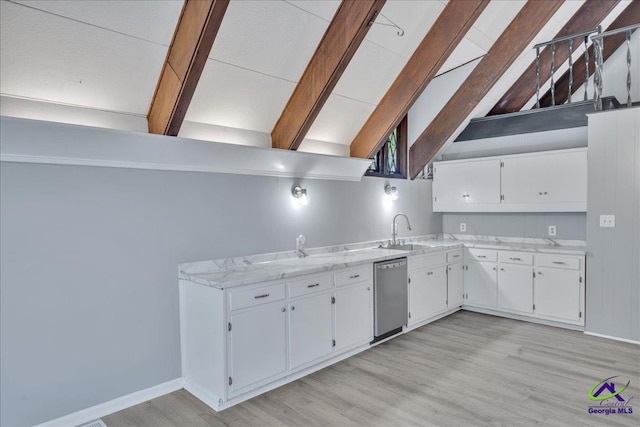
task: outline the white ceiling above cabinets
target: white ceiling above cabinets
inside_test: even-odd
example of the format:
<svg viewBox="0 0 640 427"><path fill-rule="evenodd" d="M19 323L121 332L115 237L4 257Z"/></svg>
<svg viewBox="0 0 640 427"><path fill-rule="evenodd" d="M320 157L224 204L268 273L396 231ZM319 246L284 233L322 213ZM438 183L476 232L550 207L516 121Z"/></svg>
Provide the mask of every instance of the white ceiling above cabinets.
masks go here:
<svg viewBox="0 0 640 427"><path fill-rule="evenodd" d="M110 2L44 1L15 3L2 0L0 4L0 30L1 50L0 73L0 92L4 95L127 113L146 115L177 19L181 9L181 2L166 1L134 2Z"/></svg>
<svg viewBox="0 0 640 427"><path fill-rule="evenodd" d="M143 129L163 64L184 4L183 0L123 0L119 1L37 0L0 0L0 96L3 115L132 130ZM180 136L201 138L206 140L264 147L271 144L270 134L340 5L341 0L231 0L187 111ZM302 145L303 150L346 156L353 140L447 5L445 0L387 0L308 131ZM438 72L442 74L485 55L527 2L523 0L491 0ZM485 115L531 62L535 52L527 47L466 119ZM419 100L415 108L430 113L417 115L418 126L410 124L411 134L419 134L448 101L458 87L436 87L447 79L434 80L425 91L431 99ZM565 1L530 45L551 39L583 4L584 0ZM620 5L603 22L610 23L632 0L621 0ZM396 24L405 32L401 38L392 24ZM78 109L86 109L91 114L77 114Z"/></svg>

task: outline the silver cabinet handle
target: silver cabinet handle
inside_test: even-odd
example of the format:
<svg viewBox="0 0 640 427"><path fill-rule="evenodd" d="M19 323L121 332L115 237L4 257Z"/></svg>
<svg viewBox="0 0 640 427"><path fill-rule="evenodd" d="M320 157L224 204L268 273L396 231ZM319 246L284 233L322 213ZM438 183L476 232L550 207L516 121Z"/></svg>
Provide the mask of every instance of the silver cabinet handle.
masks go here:
<svg viewBox="0 0 640 427"><path fill-rule="evenodd" d="M461 255L457 254L456 255L452 255L453 258L457 258Z"/></svg>
<svg viewBox="0 0 640 427"><path fill-rule="evenodd" d="M487 258L487 256L481 255L477 255L478 258Z"/></svg>
<svg viewBox="0 0 640 427"><path fill-rule="evenodd" d="M505 269L504 268L500 268L501 271L505 271Z"/></svg>
<svg viewBox="0 0 640 427"><path fill-rule="evenodd" d="M313 288L319 286L319 283L315 283L315 284L308 285L307 287L309 288Z"/></svg>
<svg viewBox="0 0 640 427"><path fill-rule="evenodd" d="M554 264L556 264L563 265L567 263L564 262L556 261L551 262Z"/></svg>
<svg viewBox="0 0 640 427"><path fill-rule="evenodd" d="M367 287L367 291L371 290L370 289L370 287Z"/></svg>
<svg viewBox="0 0 640 427"><path fill-rule="evenodd" d="M496 271L497 270L496 267L493 267L493 270Z"/></svg>
<svg viewBox="0 0 640 427"><path fill-rule="evenodd" d="M429 271L431 272L427 272L427 275L433 275L433 272Z"/></svg>
<svg viewBox="0 0 640 427"><path fill-rule="evenodd" d="M271 296L270 295L269 293L265 293L267 294L258 295L253 298L257 299L264 298Z"/></svg>
<svg viewBox="0 0 640 427"><path fill-rule="evenodd" d="M538 273L537 271L537 275L538 275L542 276L543 274L543 273L539 271Z"/></svg>
<svg viewBox="0 0 640 427"><path fill-rule="evenodd" d="M521 261L521 258L517 258L511 257L508 259L513 260Z"/></svg>
<svg viewBox="0 0 640 427"><path fill-rule="evenodd" d="M352 279L358 278L361 276L358 274L354 275L353 275L348 278Z"/></svg>
<svg viewBox="0 0 640 427"><path fill-rule="evenodd" d="M295 306L291 306L291 309L292 311L295 310Z"/></svg>
<svg viewBox="0 0 640 427"><path fill-rule="evenodd" d="M282 308L282 310L280 311L285 312L286 310L286 308Z"/></svg>

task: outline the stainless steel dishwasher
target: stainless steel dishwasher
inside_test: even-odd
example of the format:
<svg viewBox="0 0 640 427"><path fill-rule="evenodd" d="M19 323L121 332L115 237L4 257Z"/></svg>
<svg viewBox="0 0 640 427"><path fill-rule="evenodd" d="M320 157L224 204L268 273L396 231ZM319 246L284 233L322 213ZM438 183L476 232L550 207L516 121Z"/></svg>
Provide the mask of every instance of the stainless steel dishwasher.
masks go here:
<svg viewBox="0 0 640 427"><path fill-rule="evenodd" d="M402 331L402 327L408 323L408 284L407 261L406 257L375 263L374 266L374 339L372 343L379 341Z"/></svg>

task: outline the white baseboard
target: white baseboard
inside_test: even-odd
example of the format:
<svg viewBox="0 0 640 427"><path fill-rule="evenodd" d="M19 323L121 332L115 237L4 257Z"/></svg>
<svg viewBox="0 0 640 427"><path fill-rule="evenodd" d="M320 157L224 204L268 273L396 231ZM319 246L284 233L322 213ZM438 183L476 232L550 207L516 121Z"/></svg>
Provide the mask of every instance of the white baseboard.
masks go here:
<svg viewBox="0 0 640 427"><path fill-rule="evenodd" d="M601 334L585 331L584 330L584 334L597 337L619 341L633 344L638 345L640 345L640 341L637 341L618 337Z"/></svg>
<svg viewBox="0 0 640 427"><path fill-rule="evenodd" d="M67 415L35 426L36 427L62 427L67 426L71 427L81 425L108 415L178 390L183 389L183 378L178 378L173 380L111 400Z"/></svg>

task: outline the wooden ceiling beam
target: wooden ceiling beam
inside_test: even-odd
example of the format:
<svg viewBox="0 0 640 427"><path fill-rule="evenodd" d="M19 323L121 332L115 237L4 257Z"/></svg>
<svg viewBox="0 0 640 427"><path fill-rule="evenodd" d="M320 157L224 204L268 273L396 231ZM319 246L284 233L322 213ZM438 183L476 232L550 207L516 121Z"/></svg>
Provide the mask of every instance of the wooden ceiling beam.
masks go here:
<svg viewBox="0 0 640 427"><path fill-rule="evenodd" d="M376 153L385 142L388 136L398 125L411 107L431 81L488 4L488 0L473 0L459 1L449 1L446 6L396 79L352 142L350 148L351 157L369 158Z"/></svg>
<svg viewBox="0 0 640 427"><path fill-rule="evenodd" d="M272 148L290 149L295 150L299 147L308 131L355 53L368 32L372 22L385 4L386 0L343 0L334 16L282 113L271 133L272 143Z"/></svg>
<svg viewBox="0 0 640 427"><path fill-rule="evenodd" d="M554 39L591 30L596 27L613 10L620 0L591 0L584 3L559 32L555 35ZM536 92L536 61L534 60L530 65L489 112L487 116L516 112L521 110ZM539 63L540 75L539 80L542 84L550 78L552 53L549 45L541 51ZM556 44L555 59L556 66L564 63L569 57L568 42ZM583 37L574 39L574 47L577 48L583 41Z"/></svg>
<svg viewBox="0 0 640 427"><path fill-rule="evenodd" d="M629 4L621 13L609 26L605 31L608 31L636 24L640 22L640 1L634 1ZM606 61L626 40L624 32L603 38L603 59ZM564 104L568 99L569 85L569 72L567 71L554 83L555 91L555 104L558 105ZM574 83L572 86L572 94L576 92L585 82L586 69L584 55L574 63L573 69ZM540 99L540 107L547 107L553 105L550 88ZM593 59L593 45L588 48L589 52L589 75L592 75L595 69ZM587 96L592 97L593 93ZM534 104L531 108L536 108ZM583 99L581 95L580 100Z"/></svg>
<svg viewBox="0 0 640 427"><path fill-rule="evenodd" d="M185 0L181 15L178 21L169 50L158 81L148 114L148 127L150 133L177 136L210 52L230 0Z"/></svg>
<svg viewBox="0 0 640 427"><path fill-rule="evenodd" d="M410 175L412 179L416 177L460 126L529 44L563 3L565 0L529 0L493 45L462 85L439 113L417 139L410 149Z"/></svg>

